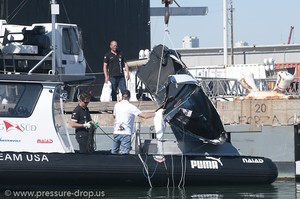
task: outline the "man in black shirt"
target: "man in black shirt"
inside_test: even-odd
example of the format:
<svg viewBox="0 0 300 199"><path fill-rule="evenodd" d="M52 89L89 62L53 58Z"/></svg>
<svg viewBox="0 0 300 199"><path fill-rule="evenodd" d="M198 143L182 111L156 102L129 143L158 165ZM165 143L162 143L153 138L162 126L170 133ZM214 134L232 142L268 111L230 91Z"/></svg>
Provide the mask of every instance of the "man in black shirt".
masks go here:
<svg viewBox="0 0 300 199"><path fill-rule="evenodd" d="M103 70L105 78L105 82L106 84L109 80L111 82L112 88L112 101L117 101L117 88L118 90L119 88L122 93L126 88L126 84L125 77L127 81L128 79L129 81L129 71L127 62L121 51L118 50L118 46L116 41L111 41L110 46L110 51L105 54L104 59ZM123 67L124 69L125 67L125 75L124 72Z"/></svg>
<svg viewBox="0 0 300 199"><path fill-rule="evenodd" d="M90 129L91 131L93 120L92 122L91 116L89 110L87 106L90 101L91 97L89 94L83 93L80 96L80 100L78 106L73 110L70 123L73 128L75 128L76 139L79 145L80 153L87 153L92 151L93 149L90 148L91 144L90 142L94 143L93 139L93 135L90 135Z"/></svg>

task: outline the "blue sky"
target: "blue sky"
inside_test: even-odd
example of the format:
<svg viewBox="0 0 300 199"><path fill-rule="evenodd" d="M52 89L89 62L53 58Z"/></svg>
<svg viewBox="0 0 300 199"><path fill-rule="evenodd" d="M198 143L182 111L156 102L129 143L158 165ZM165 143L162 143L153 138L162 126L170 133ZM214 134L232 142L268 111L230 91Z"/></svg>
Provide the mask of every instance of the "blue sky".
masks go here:
<svg viewBox="0 0 300 199"><path fill-rule="evenodd" d="M234 43L241 41L246 42L250 45L270 45L287 43L290 30L290 26L294 26L293 34L291 40L292 44L300 44L300 0L233 0L234 13L233 15ZM182 48L182 40L184 36L194 36L198 37L200 47L223 47L223 0L176 0L181 7L197 7L208 6L208 14L205 16L176 16L170 17L168 29L170 33L169 36L165 35L164 17L151 17L151 47L165 41L166 45L173 48ZM164 7L160 0L150 0L150 7ZM172 7L177 6L173 2ZM227 41L230 42L230 36ZM228 24L228 31L230 30Z"/></svg>

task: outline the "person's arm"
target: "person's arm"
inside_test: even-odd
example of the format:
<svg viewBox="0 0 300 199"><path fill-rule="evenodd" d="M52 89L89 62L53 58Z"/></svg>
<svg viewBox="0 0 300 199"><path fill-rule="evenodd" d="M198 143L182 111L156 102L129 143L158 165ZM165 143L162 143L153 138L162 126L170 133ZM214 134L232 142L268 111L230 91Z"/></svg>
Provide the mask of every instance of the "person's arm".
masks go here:
<svg viewBox="0 0 300 199"><path fill-rule="evenodd" d="M84 126L84 124L81 124L76 121L72 120L70 122L71 127L74 128L83 128Z"/></svg>
<svg viewBox="0 0 300 199"><path fill-rule="evenodd" d="M107 63L104 62L103 66L103 70L105 79L105 83L107 83L109 81L109 77L107 67Z"/></svg>
<svg viewBox="0 0 300 199"><path fill-rule="evenodd" d="M130 78L129 72L129 68L127 62L126 61L124 62L125 68L125 76L126 80L129 80Z"/></svg>
<svg viewBox="0 0 300 199"><path fill-rule="evenodd" d="M83 124L78 123L78 122L80 118L80 113L78 112L78 108L76 107L73 111L71 116L70 125L72 128L83 128Z"/></svg>
<svg viewBox="0 0 300 199"><path fill-rule="evenodd" d="M86 128L87 129L91 127L91 123L93 123L93 121L90 121L84 124L81 124L76 121L72 120L71 120L70 124L72 128Z"/></svg>
<svg viewBox="0 0 300 199"><path fill-rule="evenodd" d="M142 118L147 119L151 118L155 116L155 113L153 112L141 112L138 116Z"/></svg>
<svg viewBox="0 0 300 199"><path fill-rule="evenodd" d="M80 118L80 114L77 110L77 109L76 107L72 113L72 114L70 122L70 126L73 128L90 128L91 123L90 125L92 119L91 118L90 113L87 119L90 120L90 121L84 124L79 123Z"/></svg>

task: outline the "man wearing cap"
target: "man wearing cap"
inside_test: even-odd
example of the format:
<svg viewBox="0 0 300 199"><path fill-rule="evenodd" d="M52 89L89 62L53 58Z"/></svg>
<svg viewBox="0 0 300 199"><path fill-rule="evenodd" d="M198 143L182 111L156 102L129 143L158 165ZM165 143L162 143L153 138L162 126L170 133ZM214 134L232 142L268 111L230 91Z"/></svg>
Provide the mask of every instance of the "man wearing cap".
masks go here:
<svg viewBox="0 0 300 199"><path fill-rule="evenodd" d="M137 107L129 102L130 96L130 91L125 89L122 93L122 100L119 102L115 104L113 114L115 119L114 126L113 139L114 139L112 151L111 150L112 154L118 154L120 149L120 154L128 154L130 150L131 146L131 134L133 133L135 116L138 116L145 119L151 118L155 116L155 112L144 112L140 111Z"/></svg>

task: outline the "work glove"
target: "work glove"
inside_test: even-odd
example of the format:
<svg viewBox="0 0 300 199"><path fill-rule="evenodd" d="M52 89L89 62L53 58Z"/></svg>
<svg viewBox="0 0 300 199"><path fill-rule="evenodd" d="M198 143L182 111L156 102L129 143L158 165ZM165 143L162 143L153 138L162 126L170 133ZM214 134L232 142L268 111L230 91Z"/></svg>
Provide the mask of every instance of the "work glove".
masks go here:
<svg viewBox="0 0 300 199"><path fill-rule="evenodd" d="M84 128L89 129L91 127L91 123L89 122L83 124Z"/></svg>
<svg viewBox="0 0 300 199"><path fill-rule="evenodd" d="M97 129L99 126L98 122L96 122L95 124L94 122L94 127Z"/></svg>

